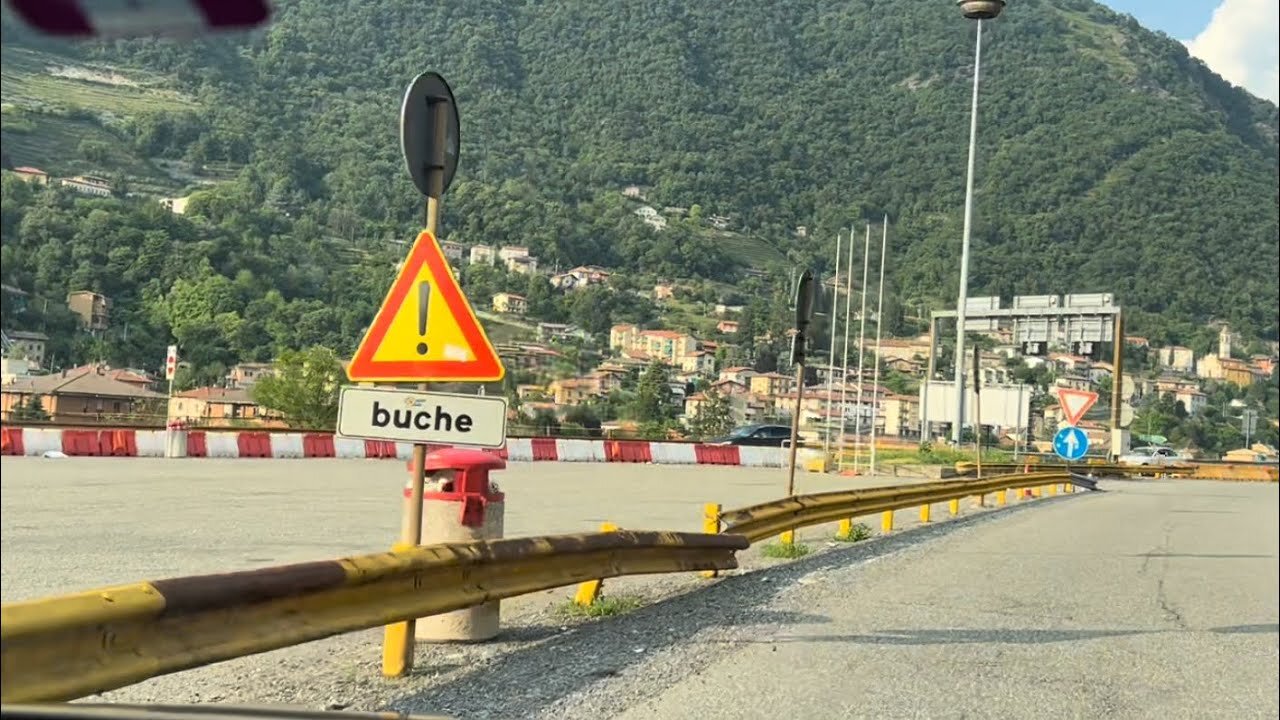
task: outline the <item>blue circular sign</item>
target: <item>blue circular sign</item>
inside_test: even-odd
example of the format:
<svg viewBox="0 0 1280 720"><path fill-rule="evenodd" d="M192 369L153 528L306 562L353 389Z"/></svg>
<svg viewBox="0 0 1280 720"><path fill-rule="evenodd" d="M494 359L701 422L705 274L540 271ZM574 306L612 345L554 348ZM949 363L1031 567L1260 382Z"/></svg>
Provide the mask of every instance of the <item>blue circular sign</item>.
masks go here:
<svg viewBox="0 0 1280 720"><path fill-rule="evenodd" d="M1089 439L1085 432L1077 427L1068 426L1060 429L1056 434L1053 441L1054 449L1057 455L1068 461L1080 460L1087 452L1089 447Z"/></svg>

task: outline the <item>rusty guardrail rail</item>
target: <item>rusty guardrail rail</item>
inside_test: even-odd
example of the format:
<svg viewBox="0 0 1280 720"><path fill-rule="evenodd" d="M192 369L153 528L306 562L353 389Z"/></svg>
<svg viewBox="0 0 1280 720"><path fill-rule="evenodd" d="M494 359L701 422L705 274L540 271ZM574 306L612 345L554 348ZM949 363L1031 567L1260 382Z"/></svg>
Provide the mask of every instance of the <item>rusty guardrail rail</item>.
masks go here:
<svg viewBox="0 0 1280 720"><path fill-rule="evenodd" d="M117 688L164 674L316 640L346 632L367 629L596 578L642 574L737 568L735 552L749 546L742 536L689 533L621 531L425 546L413 549L230 573L176 578L93 590L64 596L5 604L0 610L0 697L7 703L68 700Z"/></svg>
<svg viewBox="0 0 1280 720"><path fill-rule="evenodd" d="M1220 461L1205 462L1187 461L1177 463L1154 465L1134 465L1094 462L1081 463L1072 465L1043 463L983 463L983 472L1015 472L1024 468L1037 471L1073 471L1101 476L1122 477L1161 476L1179 478L1258 482L1280 482L1280 463L1239 463ZM976 464L969 462L957 462L955 468L958 475L973 475L976 471Z"/></svg>
<svg viewBox="0 0 1280 720"><path fill-rule="evenodd" d="M1027 488L1058 484L1072 484L1071 475L1064 469L1044 472L1009 474L976 480L960 480L911 485L829 492L791 497L719 513L723 533L744 535L753 543L798 528L832 522L853 517L988 494L1014 488Z"/></svg>

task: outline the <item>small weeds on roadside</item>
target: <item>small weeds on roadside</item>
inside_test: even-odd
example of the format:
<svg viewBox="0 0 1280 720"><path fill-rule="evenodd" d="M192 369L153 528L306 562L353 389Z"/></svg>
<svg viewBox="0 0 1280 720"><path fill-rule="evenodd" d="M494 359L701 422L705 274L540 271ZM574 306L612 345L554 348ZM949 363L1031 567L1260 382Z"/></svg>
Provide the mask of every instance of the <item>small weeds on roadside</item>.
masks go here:
<svg viewBox="0 0 1280 720"><path fill-rule="evenodd" d="M637 595L622 594L598 597L590 606L582 606L570 601L561 606L560 614L567 617L577 617L592 618L616 616L625 614L642 607L645 603L644 598Z"/></svg>
<svg viewBox="0 0 1280 720"><path fill-rule="evenodd" d="M857 523L851 527L849 535L835 535L833 539L840 542L846 542L853 543L868 539L872 536L872 531L870 527L863 523Z"/></svg>
<svg viewBox="0 0 1280 720"><path fill-rule="evenodd" d="M807 545L800 543L782 544L784 543L773 543L763 546L762 553L765 557L779 559L794 559L806 556L811 553L811 548Z"/></svg>

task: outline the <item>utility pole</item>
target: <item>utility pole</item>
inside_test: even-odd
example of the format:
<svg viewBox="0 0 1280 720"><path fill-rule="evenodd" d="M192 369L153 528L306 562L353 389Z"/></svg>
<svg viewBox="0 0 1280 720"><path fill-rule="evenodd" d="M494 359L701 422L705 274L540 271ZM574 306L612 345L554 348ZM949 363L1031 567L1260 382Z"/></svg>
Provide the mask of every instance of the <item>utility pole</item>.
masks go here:
<svg viewBox="0 0 1280 720"><path fill-rule="evenodd" d="M827 429L824 442L824 455L830 455L831 427L830 411L833 404L831 400L833 392L835 345L837 318L836 312L838 308L840 270L840 264L842 237L838 231L835 255L835 267L833 279L833 298L829 315L831 321L828 373L826 392L826 417L824 418Z"/></svg>
<svg viewBox="0 0 1280 720"><path fill-rule="evenodd" d="M850 319L852 298L852 265L854 246L852 239L853 228L851 225L846 278L846 298L842 371L840 409L840 433L838 447L837 470L843 470L846 421L847 411L847 383L849 348Z"/></svg>
<svg viewBox="0 0 1280 720"><path fill-rule="evenodd" d="M861 427L864 387L863 383L866 313L866 289L868 278L869 260L870 225L868 222L866 229L864 247L864 268L861 293L860 328L858 348L859 352L857 370L857 401L855 418L854 459L854 473L857 474L860 462L859 454L861 445Z"/></svg>
<svg viewBox="0 0 1280 720"><path fill-rule="evenodd" d="M880 377L880 366L883 314L884 282L885 273L887 242L887 214L883 221L882 244L880 258L880 264L877 311L875 356L874 360L875 366L874 372L870 445L870 474L874 476L876 469L877 452L876 441L876 428L880 403L879 383Z"/></svg>

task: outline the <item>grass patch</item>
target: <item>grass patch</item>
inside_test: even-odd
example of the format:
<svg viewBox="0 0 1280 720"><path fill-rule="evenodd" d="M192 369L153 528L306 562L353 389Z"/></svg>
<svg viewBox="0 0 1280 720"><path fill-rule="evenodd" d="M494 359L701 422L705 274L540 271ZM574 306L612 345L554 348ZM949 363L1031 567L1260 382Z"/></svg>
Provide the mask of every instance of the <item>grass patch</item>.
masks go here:
<svg viewBox="0 0 1280 720"><path fill-rule="evenodd" d="M862 541L868 539L872 536L872 529L867 525L863 523L857 523L852 526L849 535L835 535L834 540L841 542L847 542L852 543Z"/></svg>
<svg viewBox="0 0 1280 720"><path fill-rule="evenodd" d="M642 607L645 603L644 597L636 595L622 594L598 597L590 606L581 606L572 601L568 601L560 607L559 614L565 617L588 618L610 617L626 614Z"/></svg>
<svg viewBox="0 0 1280 720"><path fill-rule="evenodd" d="M812 552L810 547L802 543L793 543L789 544L779 543L766 544L762 549L762 553L765 557L777 559L795 559L806 556Z"/></svg>

